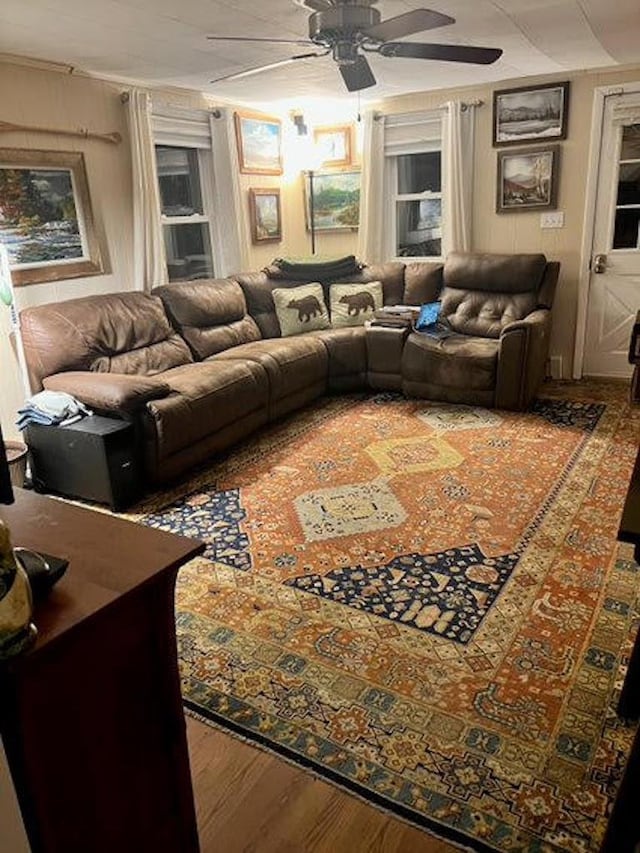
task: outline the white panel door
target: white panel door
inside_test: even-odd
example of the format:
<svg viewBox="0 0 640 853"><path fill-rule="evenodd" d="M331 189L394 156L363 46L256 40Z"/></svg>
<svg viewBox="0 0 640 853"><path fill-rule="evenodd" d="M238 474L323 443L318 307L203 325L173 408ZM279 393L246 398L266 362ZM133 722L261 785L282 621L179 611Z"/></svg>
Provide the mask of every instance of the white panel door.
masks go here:
<svg viewBox="0 0 640 853"><path fill-rule="evenodd" d="M632 326L640 306L640 93L607 96L605 105L602 134L590 283L588 301L584 364L583 371L585 375L608 377L629 377L633 368L628 364L628 352Z"/></svg>

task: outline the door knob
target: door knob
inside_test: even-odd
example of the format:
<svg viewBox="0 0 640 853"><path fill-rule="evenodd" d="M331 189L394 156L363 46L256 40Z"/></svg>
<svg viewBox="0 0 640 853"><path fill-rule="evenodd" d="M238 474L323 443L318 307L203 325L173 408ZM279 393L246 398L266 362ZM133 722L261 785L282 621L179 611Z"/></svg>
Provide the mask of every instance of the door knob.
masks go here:
<svg viewBox="0 0 640 853"><path fill-rule="evenodd" d="M601 274L606 271L607 259L607 254L597 254L593 258L592 271L597 274Z"/></svg>

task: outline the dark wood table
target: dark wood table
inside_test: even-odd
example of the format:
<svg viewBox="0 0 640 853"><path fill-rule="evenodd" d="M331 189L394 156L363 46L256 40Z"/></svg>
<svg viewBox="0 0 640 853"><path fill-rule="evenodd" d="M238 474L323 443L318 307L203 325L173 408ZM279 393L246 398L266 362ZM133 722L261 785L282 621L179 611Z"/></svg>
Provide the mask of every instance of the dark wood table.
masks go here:
<svg viewBox="0 0 640 853"><path fill-rule="evenodd" d="M30 843L34 853L126 853L146 850L188 853L199 850L178 671L174 614L174 587L178 567L203 550L204 544L15 488L16 504L0 507L0 516L10 527L13 543L70 559L67 572L33 615L39 634L32 650L0 666L0 730Z"/></svg>

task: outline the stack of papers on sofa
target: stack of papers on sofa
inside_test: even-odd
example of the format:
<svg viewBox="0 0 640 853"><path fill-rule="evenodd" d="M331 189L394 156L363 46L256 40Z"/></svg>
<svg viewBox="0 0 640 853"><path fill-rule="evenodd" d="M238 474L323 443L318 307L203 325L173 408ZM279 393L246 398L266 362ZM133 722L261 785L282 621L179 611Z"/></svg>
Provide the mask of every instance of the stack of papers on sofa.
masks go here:
<svg viewBox="0 0 640 853"><path fill-rule="evenodd" d="M370 325L375 327L377 326L395 328L411 328L419 315L420 311L420 306L395 305L393 306L385 306L375 311L372 319Z"/></svg>

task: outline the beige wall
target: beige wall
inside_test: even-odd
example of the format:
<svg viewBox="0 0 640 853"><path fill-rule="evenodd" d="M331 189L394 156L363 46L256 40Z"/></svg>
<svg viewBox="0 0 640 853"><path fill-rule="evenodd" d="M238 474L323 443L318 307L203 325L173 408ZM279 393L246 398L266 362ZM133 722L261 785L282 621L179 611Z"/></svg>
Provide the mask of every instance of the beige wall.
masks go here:
<svg viewBox="0 0 640 853"><path fill-rule="evenodd" d="M120 131L124 141L118 146L96 141L30 133L4 133L1 146L84 151L94 216L106 263L104 275L19 288L17 302L20 307L132 287L132 208L130 162L125 113L118 97L123 86L84 77L0 63L0 99L3 121L71 129L86 128L103 132ZM474 194L474 250L508 252L541 252L563 264L556 306L551 355L561 356L565 378L571 375L590 125L594 87L640 80L640 68L610 73L570 74L556 78L572 80L568 139L563 143L558 207L565 212L565 227L557 230L540 230L539 213L495 214L496 151L491 144L492 87L486 86L405 96L387 100L378 106L386 113L432 108L452 97L485 101L477 113ZM283 242L251 246L250 268L261 268L277 255L309 255L310 237L305 224L302 177L299 172L286 172L281 178L241 175L242 188L280 186L282 194ZM0 305L0 418L7 436L14 435L13 423L15 412L24 397L8 337L9 312ZM357 234L318 234L317 254L340 255L356 251ZM196 93L163 93L163 97L184 105L203 106L212 104ZM506 81L495 88L523 85L523 81ZM283 128L288 129L290 121L283 115ZM554 78L541 78L529 82L545 82Z"/></svg>

